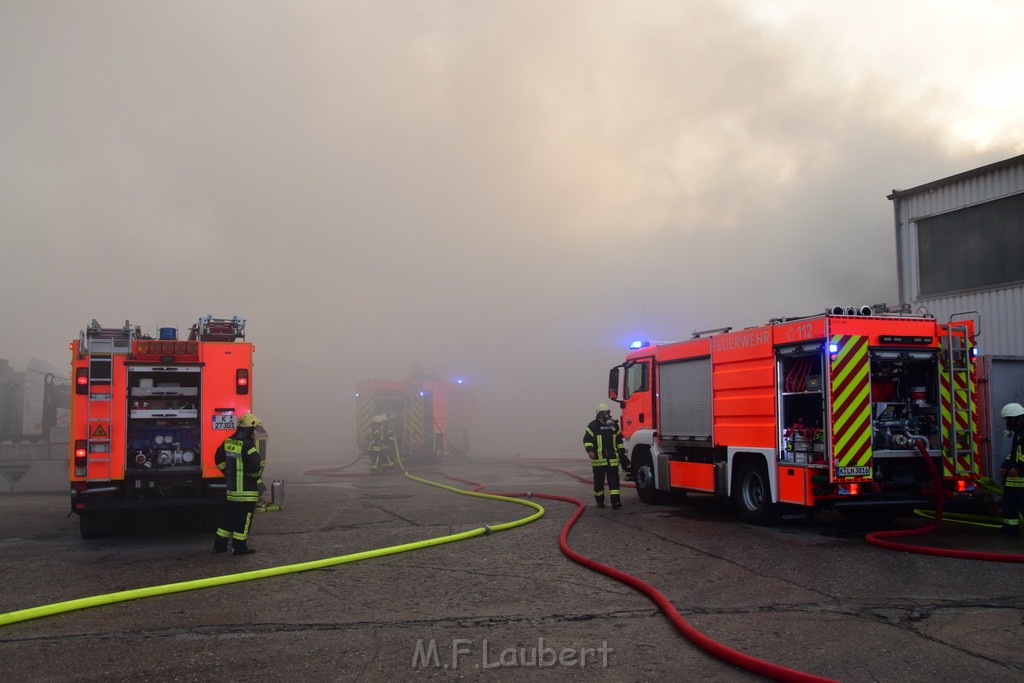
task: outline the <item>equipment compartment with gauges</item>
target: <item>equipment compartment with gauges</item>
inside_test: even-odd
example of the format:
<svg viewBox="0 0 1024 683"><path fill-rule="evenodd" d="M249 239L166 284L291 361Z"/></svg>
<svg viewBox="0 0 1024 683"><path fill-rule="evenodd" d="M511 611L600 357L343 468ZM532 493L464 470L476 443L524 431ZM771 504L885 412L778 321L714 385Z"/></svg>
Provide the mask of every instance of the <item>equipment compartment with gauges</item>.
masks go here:
<svg viewBox="0 0 1024 683"><path fill-rule="evenodd" d="M199 468L199 460L201 433L199 422L201 367L187 365L134 365L128 367L128 435L126 467L149 470L167 468Z"/></svg>

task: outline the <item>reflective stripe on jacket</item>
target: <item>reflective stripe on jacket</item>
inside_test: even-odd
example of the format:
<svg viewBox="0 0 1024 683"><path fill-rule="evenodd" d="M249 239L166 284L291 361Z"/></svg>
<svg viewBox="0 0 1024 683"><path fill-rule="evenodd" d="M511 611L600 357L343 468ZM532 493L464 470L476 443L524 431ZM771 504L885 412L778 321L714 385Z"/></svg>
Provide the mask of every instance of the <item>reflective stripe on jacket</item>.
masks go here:
<svg viewBox="0 0 1024 683"><path fill-rule="evenodd" d="M1011 476L1007 474L1004 482L1004 486L1010 488L1024 488L1024 447L1020 433L1014 433L1011 446L1010 453L1000 466L1000 469L1004 469L1007 473L1015 467L1018 471L1018 476Z"/></svg>
<svg viewBox="0 0 1024 683"><path fill-rule="evenodd" d="M238 502L258 502L263 464L258 448L251 436L243 436L236 431L219 447L215 457L216 465L225 475L227 501Z"/></svg>
<svg viewBox="0 0 1024 683"><path fill-rule="evenodd" d="M618 467L620 463L620 457L624 455L625 449L621 433L615 421L605 424L596 419L588 424L583 440L584 447L587 452L593 452L598 456L590 461L593 467L609 465L607 466Z"/></svg>

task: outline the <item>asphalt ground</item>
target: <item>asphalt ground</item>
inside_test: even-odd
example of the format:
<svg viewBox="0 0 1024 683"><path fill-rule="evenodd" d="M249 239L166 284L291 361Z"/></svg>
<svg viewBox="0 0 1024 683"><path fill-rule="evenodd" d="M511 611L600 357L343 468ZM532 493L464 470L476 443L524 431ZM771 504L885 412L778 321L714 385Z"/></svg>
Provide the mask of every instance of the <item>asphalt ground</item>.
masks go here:
<svg viewBox="0 0 1024 683"><path fill-rule="evenodd" d="M49 681L422 680L533 680L540 676L569 681L763 680L709 654L679 634L651 600L633 588L567 560L557 540L575 505L535 498L546 509L542 519L509 530L396 554L232 584L104 605L0 626L0 661L7 680ZM640 578L662 592L695 630L736 651L801 672L843 681L1024 680L1024 572L1019 564L955 559L884 550L864 542L867 531L830 512L768 528L742 524L725 501L697 495L668 506L645 506L627 489L622 510L593 508L590 486L565 472L588 476L586 462L477 463L464 460L413 470L431 481L470 489L449 477L483 482L488 492L538 492L579 498L589 505L568 539L575 551ZM64 494L0 495L0 615L62 601L339 557L519 520L535 512L519 504L467 496L407 479L399 471L368 477L364 462L270 465L267 478L285 480L284 510L257 514L250 543L258 552L244 558L212 554L212 537L167 516L141 521L120 537L82 541ZM906 542L999 553L1024 553L1024 543L978 527L946 524L938 531ZM909 515L884 528L914 528L930 522Z"/></svg>

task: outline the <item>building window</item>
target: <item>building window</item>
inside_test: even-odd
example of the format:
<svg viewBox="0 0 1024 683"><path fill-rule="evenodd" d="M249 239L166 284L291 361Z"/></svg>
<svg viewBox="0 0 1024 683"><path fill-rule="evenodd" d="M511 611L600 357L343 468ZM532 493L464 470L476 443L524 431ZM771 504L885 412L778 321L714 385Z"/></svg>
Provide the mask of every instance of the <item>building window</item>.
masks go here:
<svg viewBox="0 0 1024 683"><path fill-rule="evenodd" d="M1024 280L1024 193L917 221L919 272L919 297L932 296L969 289L997 287Z"/></svg>

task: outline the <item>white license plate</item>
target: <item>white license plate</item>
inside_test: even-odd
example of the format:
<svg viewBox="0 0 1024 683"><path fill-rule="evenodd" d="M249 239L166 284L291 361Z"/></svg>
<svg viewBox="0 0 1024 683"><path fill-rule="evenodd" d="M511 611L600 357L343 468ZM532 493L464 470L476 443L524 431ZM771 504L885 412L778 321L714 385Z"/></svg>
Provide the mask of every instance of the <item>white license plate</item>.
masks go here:
<svg viewBox="0 0 1024 683"><path fill-rule="evenodd" d="M837 467L836 476L841 477L864 477L871 476L872 470L870 466L864 466L860 467L854 466L856 467Z"/></svg>
<svg viewBox="0 0 1024 683"><path fill-rule="evenodd" d="M236 429L236 420L234 414L214 414L212 417L212 429L217 430L232 430Z"/></svg>

